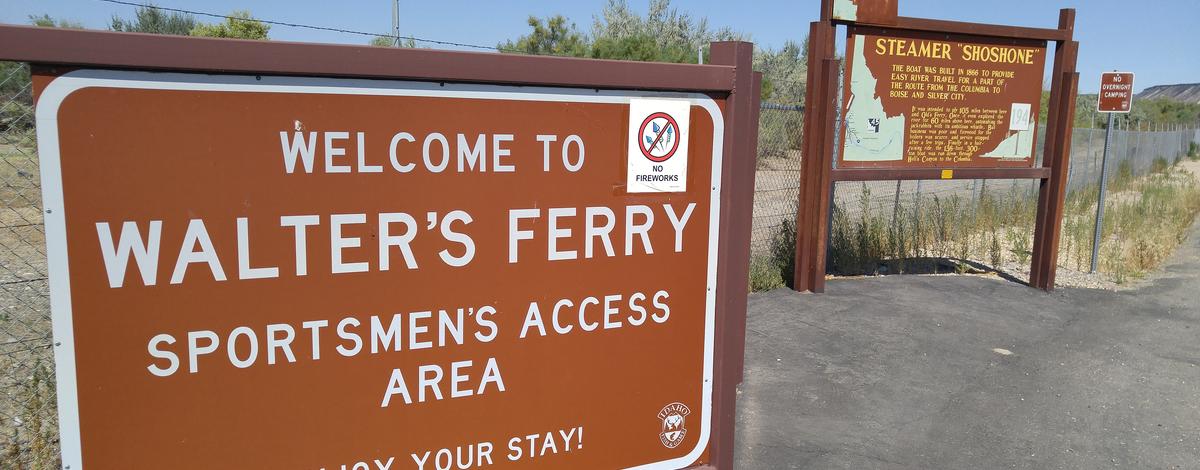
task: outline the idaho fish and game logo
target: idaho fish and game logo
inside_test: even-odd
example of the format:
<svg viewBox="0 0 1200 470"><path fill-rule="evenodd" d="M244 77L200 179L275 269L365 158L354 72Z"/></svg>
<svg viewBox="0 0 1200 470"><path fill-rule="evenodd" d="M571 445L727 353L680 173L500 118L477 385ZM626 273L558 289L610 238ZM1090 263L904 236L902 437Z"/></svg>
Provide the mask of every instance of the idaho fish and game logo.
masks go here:
<svg viewBox="0 0 1200 470"><path fill-rule="evenodd" d="M675 448L681 444L687 433L685 426L685 419L690 413L689 408L681 403L675 402L664 407L657 415L662 422L662 429L659 437L663 445L668 448Z"/></svg>

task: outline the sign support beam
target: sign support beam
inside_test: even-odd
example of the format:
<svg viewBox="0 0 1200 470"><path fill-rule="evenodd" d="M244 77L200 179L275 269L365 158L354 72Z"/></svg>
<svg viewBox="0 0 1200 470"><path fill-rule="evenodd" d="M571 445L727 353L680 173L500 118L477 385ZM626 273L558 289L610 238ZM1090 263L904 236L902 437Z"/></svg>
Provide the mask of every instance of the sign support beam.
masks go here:
<svg viewBox="0 0 1200 470"><path fill-rule="evenodd" d="M1090 273L1096 273L1098 266L1099 247L1101 243L1106 191L1107 191L1108 169L1108 157L1111 146L1112 129L1115 113L1108 113L1104 149L1101 164L1100 184L1097 205L1097 210L1094 230L1094 234L1090 265Z"/></svg>
<svg viewBox="0 0 1200 470"><path fill-rule="evenodd" d="M1048 291L1053 289L1061 230L1072 135L1071 128L1074 119L1075 101L1078 78L1075 67L1078 50L1078 43L1069 39L1056 43L1051 97L1043 166L1052 172L1051 177L1040 182L1038 211L1035 223L1030 273L1030 286ZM1074 9L1064 9L1060 11L1059 29L1073 32L1075 17Z"/></svg>
<svg viewBox="0 0 1200 470"><path fill-rule="evenodd" d="M828 21L815 22L810 26L808 88L806 99L806 113L804 123L803 157L801 163L801 191L798 203L796 226L796 252L793 278L794 288L799 291L823 292L824 286L826 231L830 193L832 186L832 143L838 71L838 62L834 57L834 27Z"/></svg>
<svg viewBox="0 0 1200 470"><path fill-rule="evenodd" d="M737 386L742 382L743 374L747 298L748 294L750 230L753 205L753 191L746 190L737 194L722 190L722 216L725 221L720 228L719 264L725 268L718 273L717 307L722 314L718 315L713 402L713 435L710 439L711 459L714 468L734 469L736 405ZM724 153L730 157L724 159L721 185L725 187L754 188L757 148L758 110L762 74L752 72L753 44L746 42L716 42L711 45L711 64L731 66L735 69L734 85L724 110L726 125L739 131L724 142Z"/></svg>

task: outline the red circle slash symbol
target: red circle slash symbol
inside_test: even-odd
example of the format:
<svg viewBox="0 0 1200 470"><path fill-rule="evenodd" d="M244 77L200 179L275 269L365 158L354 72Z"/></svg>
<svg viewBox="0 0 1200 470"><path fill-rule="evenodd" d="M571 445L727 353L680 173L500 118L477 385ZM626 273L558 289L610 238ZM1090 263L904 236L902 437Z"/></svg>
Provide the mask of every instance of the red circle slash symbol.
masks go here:
<svg viewBox="0 0 1200 470"><path fill-rule="evenodd" d="M679 127L674 118L663 112L655 112L648 116L642 123L639 129L639 147L643 155L648 159L654 162L664 162L673 156L678 148L680 140Z"/></svg>

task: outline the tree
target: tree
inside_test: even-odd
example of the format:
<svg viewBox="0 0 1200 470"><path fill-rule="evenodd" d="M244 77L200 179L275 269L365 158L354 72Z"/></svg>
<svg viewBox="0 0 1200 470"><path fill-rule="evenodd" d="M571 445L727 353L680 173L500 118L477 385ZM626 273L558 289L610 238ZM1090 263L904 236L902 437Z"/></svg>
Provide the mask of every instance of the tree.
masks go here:
<svg viewBox="0 0 1200 470"><path fill-rule="evenodd" d="M584 57L588 55L590 47L586 37L578 31L574 24L561 15L556 15L543 20L531 15L526 22L532 29L530 34L522 36L515 41L507 41L497 46L498 50L502 52L515 52L540 55L550 55Z"/></svg>
<svg viewBox="0 0 1200 470"><path fill-rule="evenodd" d="M24 63L0 61L0 130L5 132L19 129L25 130L32 129L33 119L31 80L30 70ZM44 14L39 16L32 15L28 17L30 24L40 27L49 27L83 29L83 25L79 22L66 20L57 20L48 15Z"/></svg>
<svg viewBox="0 0 1200 470"><path fill-rule="evenodd" d="M696 19L670 6L670 0L650 0L648 14L644 17L631 10L625 0L610 0L599 15L595 16L590 37L577 30L574 24L561 15L541 19L531 16L527 21L533 31L515 40L498 45L499 50L506 52L584 57L624 60L693 63L697 60L696 53L714 40L735 40L743 36L725 28L715 31L710 30L705 18Z"/></svg>
<svg viewBox="0 0 1200 470"><path fill-rule="evenodd" d="M764 73L763 94L762 98L773 103L797 105L803 103L806 89L807 71L807 39L801 43L787 41L779 50L756 49L753 62L754 68Z"/></svg>
<svg viewBox="0 0 1200 470"><path fill-rule="evenodd" d="M152 4L136 7L134 19L128 20L114 15L109 28L114 31L157 34L249 39L268 39L269 25L254 19L248 11L234 11L221 23L209 24L198 21L193 15L185 13L166 11L156 7Z"/></svg>
<svg viewBox="0 0 1200 470"><path fill-rule="evenodd" d="M695 51L673 44L663 45L652 36L641 33L618 38L608 37L601 38L592 45L590 57L600 59L609 59L682 63L694 62L696 58Z"/></svg>
<svg viewBox="0 0 1200 470"><path fill-rule="evenodd" d="M416 42L411 38L396 38L392 36L376 36L369 41L368 45L379 47L391 47L412 48L416 48Z"/></svg>
<svg viewBox="0 0 1200 470"><path fill-rule="evenodd" d="M199 24L191 14L164 11L154 7L152 3L136 8L134 20L127 20L114 15L109 28L114 31L174 35L190 35L192 30Z"/></svg>
<svg viewBox="0 0 1200 470"><path fill-rule="evenodd" d="M1200 104L1183 102L1164 97L1152 99L1134 99L1131 112L1123 115L1119 115L1118 119L1125 119L1123 124L1133 128L1139 125L1145 126L1151 124L1160 125L1192 124L1200 120Z"/></svg>
<svg viewBox="0 0 1200 470"><path fill-rule="evenodd" d="M40 16L30 15L29 18L31 24L40 27L51 27L75 29L84 29L83 24L77 21L65 20L60 19L56 20L48 14L44 14Z"/></svg>
<svg viewBox="0 0 1200 470"><path fill-rule="evenodd" d="M622 39L631 37L638 38L650 37L663 55L656 61L673 62L696 62L696 51L706 48L711 41L739 40L746 37L737 33L728 28L722 28L715 31L709 29L707 18L694 19L690 14L680 12L670 5L670 0L650 0L647 15L643 17L632 11L625 0L609 0L599 15L594 17L591 38L596 42L611 40L619 44ZM682 58L677 53L681 50L690 52Z"/></svg>
<svg viewBox="0 0 1200 470"><path fill-rule="evenodd" d="M235 10L223 22L212 24L206 24L202 23L196 24L190 32L191 36L222 38L229 38L263 40L269 39L268 34L271 26L253 18L249 11Z"/></svg>

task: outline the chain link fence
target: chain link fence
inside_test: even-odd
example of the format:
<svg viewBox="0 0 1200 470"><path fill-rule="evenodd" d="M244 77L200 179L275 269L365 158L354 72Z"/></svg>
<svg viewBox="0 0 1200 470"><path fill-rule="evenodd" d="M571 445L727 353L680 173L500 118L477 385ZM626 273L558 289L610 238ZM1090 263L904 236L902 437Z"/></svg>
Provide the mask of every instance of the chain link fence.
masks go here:
<svg viewBox="0 0 1200 470"><path fill-rule="evenodd" d="M35 139L32 92L26 64L0 63L0 221L0 359L0 470L57 468L58 444L54 386L53 358L39 167Z"/></svg>
<svg viewBox="0 0 1200 470"><path fill-rule="evenodd" d="M769 250L772 238L784 227L785 221L794 220L797 208L800 179L800 152L803 122L803 109L799 106L764 103L760 111L760 116L757 169L755 183L752 236L752 252L759 253Z"/></svg>
<svg viewBox="0 0 1200 470"><path fill-rule="evenodd" d="M1024 274L1030 254L1038 188L1038 180L949 180L945 181L887 181L835 183L834 188L829 260L832 273L872 275L895 267L862 264L866 261L898 257L915 259L956 258ZM794 224L799 186L802 108L765 104L761 108L758 166L752 236L752 273L788 278L794 247ZM1073 132L1068 181L1068 206L1081 216L1065 221L1060 266L1087 271L1095 222L1094 211L1103 160L1106 130L1099 128L1075 128ZM1171 126L1143 123L1123 128L1119 122L1113 131L1108 167L1110 184L1126 182L1173 165L1186 157L1192 142L1200 143L1198 126ZM777 288L784 279L751 279L752 288ZM908 273L939 269L935 266L908 267ZM1043 148L1038 144L1035 165L1041 165ZM1039 138L1045 137L1045 125L1039 127Z"/></svg>
<svg viewBox="0 0 1200 470"><path fill-rule="evenodd" d="M960 260L979 269L997 269L1022 277L1027 275L1038 192L1038 180L952 180L944 181L905 181L847 182L835 184L829 259L832 272L842 274L875 274L906 268L872 262L879 259L896 258L924 261L924 266L909 264L907 272L921 272L972 269L959 264ZM1081 272L1089 270L1095 226L1095 208L1101 175L1106 130L1097 128L1075 128L1073 132L1064 223L1059 252L1059 268ZM1197 130L1179 126L1173 129L1143 124L1141 129L1114 127L1108 165L1109 192L1105 202L1130 199L1129 184L1141 177L1166 170L1186 157L1191 142L1199 142ZM1039 145L1036 165L1041 165L1042 149ZM954 259L945 264L934 259ZM1038 134L1044 137L1044 125Z"/></svg>

